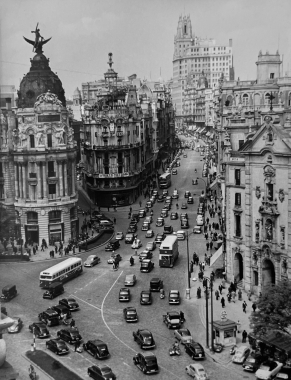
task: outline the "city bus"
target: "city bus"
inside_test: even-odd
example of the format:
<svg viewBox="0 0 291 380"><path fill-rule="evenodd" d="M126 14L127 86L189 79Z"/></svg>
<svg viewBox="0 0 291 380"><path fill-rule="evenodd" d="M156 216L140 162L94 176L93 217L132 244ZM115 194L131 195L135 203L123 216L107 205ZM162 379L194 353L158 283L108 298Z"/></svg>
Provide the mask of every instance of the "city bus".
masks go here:
<svg viewBox="0 0 291 380"><path fill-rule="evenodd" d="M169 172L167 172L163 174L159 177L159 186L161 189L170 187L171 185L171 173Z"/></svg>
<svg viewBox="0 0 291 380"><path fill-rule="evenodd" d="M162 267L168 267L172 268L177 260L179 255L178 248L178 241L177 236L173 235L168 235L162 242L159 251L159 266Z"/></svg>
<svg viewBox="0 0 291 380"><path fill-rule="evenodd" d="M81 274L83 270L82 260L79 258L69 258L45 270L40 273L40 287L44 288L48 288L52 283L57 281L63 283Z"/></svg>

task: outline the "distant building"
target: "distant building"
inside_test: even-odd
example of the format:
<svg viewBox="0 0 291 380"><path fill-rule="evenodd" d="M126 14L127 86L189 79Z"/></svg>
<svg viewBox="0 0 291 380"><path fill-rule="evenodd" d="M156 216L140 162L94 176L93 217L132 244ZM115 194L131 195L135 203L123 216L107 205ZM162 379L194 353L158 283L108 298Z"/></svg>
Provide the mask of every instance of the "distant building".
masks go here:
<svg viewBox="0 0 291 380"><path fill-rule="evenodd" d="M234 80L232 45L231 38L228 45L217 45L215 39L202 39L193 34L190 16L180 16L178 23L177 32L174 39L173 72L173 78L172 93L173 103L176 108L176 124L181 127L184 121L185 111L183 108L183 101L186 94L185 92L188 75L192 75L196 82L203 72L207 79L210 88L218 84L218 79L223 71L226 80Z"/></svg>
<svg viewBox="0 0 291 380"><path fill-rule="evenodd" d="M0 108L3 109L9 110L15 107L16 106L16 102L15 102L17 95L15 86L11 85L0 85Z"/></svg>

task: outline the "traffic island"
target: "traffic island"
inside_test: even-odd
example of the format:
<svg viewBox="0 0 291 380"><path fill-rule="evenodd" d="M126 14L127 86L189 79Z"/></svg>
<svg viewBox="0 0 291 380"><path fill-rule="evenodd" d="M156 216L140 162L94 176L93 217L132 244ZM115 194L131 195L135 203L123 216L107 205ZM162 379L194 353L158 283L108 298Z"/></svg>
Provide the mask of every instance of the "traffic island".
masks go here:
<svg viewBox="0 0 291 380"><path fill-rule="evenodd" d="M25 353L26 357L44 372L48 375L55 380L82 380L82 378L63 365L63 364L45 352L41 350L36 350L34 351L28 351Z"/></svg>

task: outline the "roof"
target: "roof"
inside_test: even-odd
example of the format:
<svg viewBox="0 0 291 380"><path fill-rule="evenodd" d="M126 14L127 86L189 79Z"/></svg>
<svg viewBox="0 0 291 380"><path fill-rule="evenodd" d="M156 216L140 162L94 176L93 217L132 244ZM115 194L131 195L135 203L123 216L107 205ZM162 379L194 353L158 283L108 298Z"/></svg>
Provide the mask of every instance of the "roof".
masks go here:
<svg viewBox="0 0 291 380"><path fill-rule="evenodd" d="M254 338L263 342L264 343L271 344L275 346L279 349L284 351L287 352L291 353L291 336L290 336L279 331L271 331L265 335L259 336L254 336Z"/></svg>

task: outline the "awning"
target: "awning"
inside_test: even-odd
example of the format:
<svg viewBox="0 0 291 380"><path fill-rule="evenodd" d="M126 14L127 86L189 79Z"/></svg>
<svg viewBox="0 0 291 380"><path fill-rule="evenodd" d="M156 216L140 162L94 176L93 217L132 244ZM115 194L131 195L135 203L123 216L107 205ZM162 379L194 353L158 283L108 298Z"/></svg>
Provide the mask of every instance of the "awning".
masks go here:
<svg viewBox="0 0 291 380"><path fill-rule="evenodd" d="M195 131L198 133L200 133L201 129L201 127L197 127L199 128Z"/></svg>
<svg viewBox="0 0 291 380"><path fill-rule="evenodd" d="M210 184L209 188L212 189L216 184L217 186L217 180L218 182L217 178Z"/></svg>
<svg viewBox="0 0 291 380"><path fill-rule="evenodd" d="M210 264L211 268L215 263L217 263L218 260L222 258L223 248L222 244L219 249L214 253L210 259Z"/></svg>
<svg viewBox="0 0 291 380"><path fill-rule="evenodd" d="M200 133L203 133L205 130L205 128L202 128L202 130L200 130Z"/></svg>

